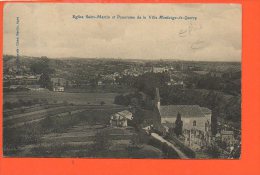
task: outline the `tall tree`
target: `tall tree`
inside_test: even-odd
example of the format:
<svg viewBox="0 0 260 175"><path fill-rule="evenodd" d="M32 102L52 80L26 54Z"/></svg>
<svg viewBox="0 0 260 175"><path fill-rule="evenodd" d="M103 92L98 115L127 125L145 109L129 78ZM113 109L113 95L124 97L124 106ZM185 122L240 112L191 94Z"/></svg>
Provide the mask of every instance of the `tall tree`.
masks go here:
<svg viewBox="0 0 260 175"><path fill-rule="evenodd" d="M51 80L48 74L45 73L41 75L39 81L39 83L42 88L46 88L50 90L52 89L52 85Z"/></svg>
<svg viewBox="0 0 260 175"><path fill-rule="evenodd" d="M181 134L182 136L183 122L181 119L181 115L178 111L177 117L175 123L175 131L174 129L175 134L179 137Z"/></svg>

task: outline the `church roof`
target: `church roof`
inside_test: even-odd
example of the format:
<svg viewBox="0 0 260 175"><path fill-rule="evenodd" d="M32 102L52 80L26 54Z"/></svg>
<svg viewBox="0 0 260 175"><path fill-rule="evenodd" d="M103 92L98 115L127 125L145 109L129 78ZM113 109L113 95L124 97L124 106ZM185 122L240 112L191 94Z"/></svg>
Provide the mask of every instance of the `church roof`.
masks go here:
<svg viewBox="0 0 260 175"><path fill-rule="evenodd" d="M208 110L210 109L200 107L199 105L169 105L165 106L161 106L160 109L160 114L162 118L167 117L177 117L178 112L182 115L180 116L186 118L193 117L205 117L205 114L207 114L212 111Z"/></svg>
<svg viewBox="0 0 260 175"><path fill-rule="evenodd" d="M204 107L200 107L202 111L205 115L210 114L212 113L210 109Z"/></svg>

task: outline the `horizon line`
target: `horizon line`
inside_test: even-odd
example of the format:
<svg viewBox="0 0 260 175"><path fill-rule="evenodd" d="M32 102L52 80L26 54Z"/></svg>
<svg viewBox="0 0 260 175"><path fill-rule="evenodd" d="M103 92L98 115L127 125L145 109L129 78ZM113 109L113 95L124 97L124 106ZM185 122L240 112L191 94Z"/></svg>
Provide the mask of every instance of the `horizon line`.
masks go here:
<svg viewBox="0 0 260 175"><path fill-rule="evenodd" d="M123 60L127 60L132 61L130 60L137 61L176 61L199 62L222 62L233 63L241 63L242 61L243 60L237 61L233 61L209 60L202 60L182 59L164 58L147 59L145 58L124 58L116 57L118 58L104 57L78 57L74 56L62 57L55 57L41 56L33 56L23 55L19 55L19 57L28 57L37 58L46 57L50 59L56 60L60 60L77 59L106 59ZM17 57L16 55L10 54L3 54L3 58L5 56L10 56Z"/></svg>

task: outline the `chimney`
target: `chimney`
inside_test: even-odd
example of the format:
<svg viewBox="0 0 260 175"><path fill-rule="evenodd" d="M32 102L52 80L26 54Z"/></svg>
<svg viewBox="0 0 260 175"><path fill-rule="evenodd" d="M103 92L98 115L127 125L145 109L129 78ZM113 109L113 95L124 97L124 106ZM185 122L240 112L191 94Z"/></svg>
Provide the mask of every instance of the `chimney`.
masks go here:
<svg viewBox="0 0 260 175"><path fill-rule="evenodd" d="M158 110L160 111L160 99L159 88L156 88L155 100L155 104Z"/></svg>

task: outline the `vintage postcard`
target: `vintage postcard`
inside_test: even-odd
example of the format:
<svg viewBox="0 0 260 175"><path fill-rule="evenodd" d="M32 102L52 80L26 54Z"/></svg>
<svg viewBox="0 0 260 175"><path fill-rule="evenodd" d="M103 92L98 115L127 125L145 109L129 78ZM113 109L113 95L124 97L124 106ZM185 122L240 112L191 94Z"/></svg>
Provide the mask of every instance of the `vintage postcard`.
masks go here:
<svg viewBox="0 0 260 175"><path fill-rule="evenodd" d="M107 158L198 159L239 159L241 151L241 102L241 61L242 15L241 6L237 4L122 4L73 3L11 3L4 6L3 23L3 151L4 157Z"/></svg>

